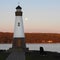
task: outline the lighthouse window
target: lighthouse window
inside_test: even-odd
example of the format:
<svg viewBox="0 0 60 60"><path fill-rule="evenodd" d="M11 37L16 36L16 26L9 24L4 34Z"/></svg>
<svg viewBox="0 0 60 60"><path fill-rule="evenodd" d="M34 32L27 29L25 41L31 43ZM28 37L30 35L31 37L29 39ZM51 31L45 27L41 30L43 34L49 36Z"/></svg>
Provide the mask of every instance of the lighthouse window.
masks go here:
<svg viewBox="0 0 60 60"><path fill-rule="evenodd" d="M20 26L20 23L18 21L18 26Z"/></svg>

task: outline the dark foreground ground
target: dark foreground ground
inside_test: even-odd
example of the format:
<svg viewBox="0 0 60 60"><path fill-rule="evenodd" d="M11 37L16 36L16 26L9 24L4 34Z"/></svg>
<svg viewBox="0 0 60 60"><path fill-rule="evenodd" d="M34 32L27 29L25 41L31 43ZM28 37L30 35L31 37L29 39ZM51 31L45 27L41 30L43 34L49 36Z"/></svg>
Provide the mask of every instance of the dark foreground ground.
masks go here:
<svg viewBox="0 0 60 60"><path fill-rule="evenodd" d="M60 53L52 52L50 52L46 51L41 53L40 51L27 51L25 55L26 55L26 60L60 60ZM6 59L9 55L11 53L9 53L5 51L0 51L0 60L6 60Z"/></svg>

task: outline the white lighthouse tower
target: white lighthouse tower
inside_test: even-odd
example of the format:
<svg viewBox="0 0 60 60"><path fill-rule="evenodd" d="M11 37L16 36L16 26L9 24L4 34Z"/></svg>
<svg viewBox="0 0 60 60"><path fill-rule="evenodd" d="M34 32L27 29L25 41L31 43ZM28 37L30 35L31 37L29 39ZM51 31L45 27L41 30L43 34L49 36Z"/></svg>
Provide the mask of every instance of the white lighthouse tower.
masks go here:
<svg viewBox="0 0 60 60"><path fill-rule="evenodd" d="M15 47L18 48L25 48L25 42L24 29L23 24L22 13L21 9L23 9L19 6L16 7L15 18L15 25L14 30L14 34L13 39L14 37L13 45L14 49Z"/></svg>
<svg viewBox="0 0 60 60"><path fill-rule="evenodd" d="M14 34L14 38L24 38L25 37L24 34L23 21L22 17L22 13L21 9L23 9L19 6L16 7L15 18L15 25Z"/></svg>

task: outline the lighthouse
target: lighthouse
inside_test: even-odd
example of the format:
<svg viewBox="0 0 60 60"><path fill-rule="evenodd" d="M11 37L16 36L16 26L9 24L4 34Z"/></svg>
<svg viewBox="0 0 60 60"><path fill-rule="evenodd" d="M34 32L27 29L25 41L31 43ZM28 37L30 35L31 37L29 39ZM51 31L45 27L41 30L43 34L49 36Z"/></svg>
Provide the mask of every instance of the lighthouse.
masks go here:
<svg viewBox="0 0 60 60"><path fill-rule="evenodd" d="M24 29L22 16L23 14L22 9L19 5L16 7L15 18L15 25L14 30L14 34L13 39L14 37L13 44L13 48L19 48L24 49L25 47L25 40Z"/></svg>
<svg viewBox="0 0 60 60"><path fill-rule="evenodd" d="M22 9L19 5L16 7L15 18L15 24L14 28L13 41L12 48L10 49L11 53L6 60L25 60L25 47L26 49L25 44L25 40L24 29L22 16L23 14Z"/></svg>

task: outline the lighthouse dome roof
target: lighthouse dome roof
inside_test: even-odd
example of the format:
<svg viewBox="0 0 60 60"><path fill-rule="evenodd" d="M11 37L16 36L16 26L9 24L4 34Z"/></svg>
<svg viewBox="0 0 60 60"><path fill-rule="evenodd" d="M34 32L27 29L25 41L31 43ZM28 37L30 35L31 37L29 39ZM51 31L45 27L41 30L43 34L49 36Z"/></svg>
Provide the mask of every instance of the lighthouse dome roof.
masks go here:
<svg viewBox="0 0 60 60"><path fill-rule="evenodd" d="M19 5L15 8L18 9L22 9Z"/></svg>

